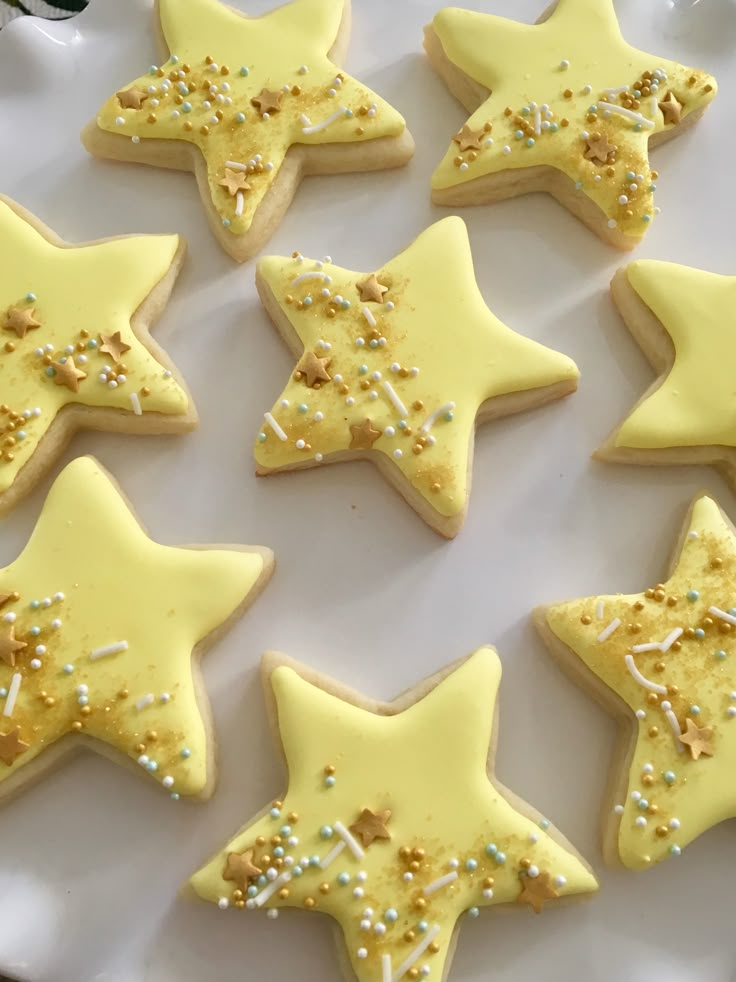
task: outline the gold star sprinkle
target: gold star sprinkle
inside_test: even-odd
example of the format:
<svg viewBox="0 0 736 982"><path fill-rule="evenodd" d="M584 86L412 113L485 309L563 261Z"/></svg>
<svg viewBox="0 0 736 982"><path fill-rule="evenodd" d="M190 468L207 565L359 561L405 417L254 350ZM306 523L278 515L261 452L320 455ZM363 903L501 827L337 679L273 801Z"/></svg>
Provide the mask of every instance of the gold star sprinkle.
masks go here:
<svg viewBox="0 0 736 982"><path fill-rule="evenodd" d="M464 152L468 150L480 150L482 147L482 141L488 136L485 128L475 129L465 124L459 132L452 138L459 146L460 151Z"/></svg>
<svg viewBox="0 0 736 982"><path fill-rule="evenodd" d="M73 356L69 355L63 362L59 361L51 363L55 373L53 378L56 385L64 385L75 393L79 391L79 382L87 378L87 374L76 367Z"/></svg>
<svg viewBox="0 0 736 982"><path fill-rule="evenodd" d="M125 109L130 109L139 110L142 106L143 102L149 98L147 93L135 87L133 88L119 91L116 95L121 107Z"/></svg>
<svg viewBox="0 0 736 982"><path fill-rule="evenodd" d="M302 357L299 361L296 367L296 371L304 380L307 386L311 388L319 383L331 381L331 377L326 370L330 364L331 358L319 358L313 351L305 351Z"/></svg>
<svg viewBox="0 0 736 982"><path fill-rule="evenodd" d="M229 168L225 168L225 175L219 182L220 186L226 188L228 192L231 196L235 196L240 191L249 191L251 186L247 180L244 172L240 171L234 171Z"/></svg>
<svg viewBox="0 0 736 982"><path fill-rule="evenodd" d="M382 431L373 427L370 419L366 418L363 423L350 425L351 439L349 449L370 449L378 438L382 435Z"/></svg>
<svg viewBox="0 0 736 982"><path fill-rule="evenodd" d="M680 124L682 116L683 104L679 102L672 90L669 90L666 98L662 101L658 101L658 107L663 113L666 124Z"/></svg>
<svg viewBox="0 0 736 982"><path fill-rule="evenodd" d="M559 894L552 884L552 876L547 872L541 872L536 876L525 875L521 877L522 889L517 899L518 903L530 905L537 914L541 913L544 903L549 900L558 898Z"/></svg>
<svg viewBox="0 0 736 982"><path fill-rule="evenodd" d="M605 135L595 134L585 140L585 158L601 164L606 164L611 156L616 153L618 148L610 143Z"/></svg>
<svg viewBox="0 0 736 982"><path fill-rule="evenodd" d="M688 746L692 759L696 761L700 758L701 754L708 756L713 756L714 752L712 744L712 737L713 729L710 727L698 727L692 719L689 717L685 719L686 731L680 735L680 742Z"/></svg>
<svg viewBox="0 0 736 982"><path fill-rule="evenodd" d="M379 282L375 273L373 273L364 280L356 284L361 302L371 302L382 303L384 294L388 292L388 287Z"/></svg>
<svg viewBox="0 0 736 982"><path fill-rule="evenodd" d="M247 849L240 853L233 852L228 854L225 867L222 875L225 880L233 881L243 891L247 890L249 880L260 875L263 871L253 863L254 849Z"/></svg>
<svg viewBox="0 0 736 982"><path fill-rule="evenodd" d="M0 631L0 659L9 666L14 667L16 663L16 654L27 647L27 643L16 639L14 625L12 623Z"/></svg>
<svg viewBox="0 0 736 982"><path fill-rule="evenodd" d="M280 111L282 100L284 95L283 90L271 90L267 88L263 88L259 94L251 99L252 105L258 109L261 115L274 113Z"/></svg>
<svg viewBox="0 0 736 982"><path fill-rule="evenodd" d="M360 838L364 848L368 848L377 838L391 840L391 834L387 828L391 815L391 810L385 810L374 812L370 809L363 808L359 817L350 827L350 831Z"/></svg>
<svg viewBox="0 0 736 982"><path fill-rule="evenodd" d="M123 354L132 349L130 345L122 341L121 337L121 333L118 331L111 335L100 334L101 344L99 348L100 352L109 354L115 362L119 362Z"/></svg>
<svg viewBox="0 0 736 982"><path fill-rule="evenodd" d="M7 312L4 325L3 326L5 330L13 330L19 339L24 339L28 331L41 327L41 323L34 318L35 309L11 307Z"/></svg>
<svg viewBox="0 0 736 982"><path fill-rule="evenodd" d="M20 737L20 727L17 727L5 734L0 734L0 759L6 766L11 766L19 756L29 749L29 744L23 741Z"/></svg>

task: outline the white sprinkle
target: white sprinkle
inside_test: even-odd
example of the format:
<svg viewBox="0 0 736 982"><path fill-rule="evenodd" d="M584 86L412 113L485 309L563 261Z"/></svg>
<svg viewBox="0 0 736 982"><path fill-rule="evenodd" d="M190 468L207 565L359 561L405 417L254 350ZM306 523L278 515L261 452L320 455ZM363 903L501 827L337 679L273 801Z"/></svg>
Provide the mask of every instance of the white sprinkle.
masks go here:
<svg viewBox="0 0 736 982"><path fill-rule="evenodd" d="M162 783L163 787L167 788L171 788L174 784L174 778L168 775L163 778Z"/></svg>
<svg viewBox="0 0 736 982"><path fill-rule="evenodd" d="M357 949L356 954L359 959L364 959L368 957L368 952L365 947L361 947Z"/></svg>
<svg viewBox="0 0 736 982"><path fill-rule="evenodd" d="M558 875L554 877L554 885L561 888L567 885L567 878L563 875Z"/></svg>
<svg viewBox="0 0 736 982"><path fill-rule="evenodd" d="M218 899L218 908L225 911L229 906L229 901L227 897L222 897Z"/></svg>
<svg viewBox="0 0 736 982"><path fill-rule="evenodd" d="M393 451L393 457L396 459L401 459L403 456L403 451L398 448Z"/></svg>
<svg viewBox="0 0 736 982"><path fill-rule="evenodd" d="M408 416L408 411L392 386L389 382L384 380L381 384L384 390L392 403L402 417Z"/></svg>
<svg viewBox="0 0 736 982"><path fill-rule="evenodd" d="M394 973L391 982L399 982L416 961L417 961L429 946L440 931L439 925L435 925L424 937L418 946L409 954L405 960Z"/></svg>
<svg viewBox="0 0 736 982"><path fill-rule="evenodd" d="M650 128L654 127L655 123L644 116L644 115L606 101L600 100L598 105L605 107L606 110L624 116Z"/></svg>
<svg viewBox="0 0 736 982"><path fill-rule="evenodd" d="M125 118L120 116L118 116L115 121L117 126L121 126L125 125Z"/></svg>
<svg viewBox="0 0 736 982"><path fill-rule="evenodd" d="M30 661L30 667L35 670L39 670L42 666L42 662L39 658L35 658Z"/></svg>
<svg viewBox="0 0 736 982"><path fill-rule="evenodd" d="M18 694L22 681L22 677L20 673L14 673L12 677L3 711L3 715L8 717L12 716Z"/></svg>
<svg viewBox="0 0 736 982"><path fill-rule="evenodd" d="M600 643L604 642L621 626L621 620L618 618L614 618L608 625L597 637L597 642Z"/></svg>
<svg viewBox="0 0 736 982"><path fill-rule="evenodd" d="M291 873L285 871L278 876L268 884L264 888L254 899L256 907L260 907L280 888L282 884L289 882L291 879Z"/></svg>
<svg viewBox="0 0 736 982"><path fill-rule="evenodd" d="M307 127L311 126L311 121L307 115L302 113L299 118L302 125Z"/></svg>
<svg viewBox="0 0 736 982"><path fill-rule="evenodd" d="M130 394L130 400L133 408L134 414L139 416L142 415L142 409L138 393L134 392Z"/></svg>
<svg viewBox="0 0 736 982"><path fill-rule="evenodd" d="M376 327L376 320L371 311L366 307L362 307L362 313L368 323L372 327Z"/></svg>
<svg viewBox="0 0 736 982"><path fill-rule="evenodd" d="M614 813L618 815L619 815L623 814L624 810L624 806L620 804L617 804L614 808Z"/></svg>
<svg viewBox="0 0 736 982"><path fill-rule="evenodd" d="M105 646L94 649L90 654L90 659L93 660L125 651L128 649L128 643L125 639Z"/></svg>
<svg viewBox="0 0 736 982"><path fill-rule="evenodd" d="M647 819L643 816L638 816L635 820L635 825L640 828L646 827L647 823Z"/></svg>
<svg viewBox="0 0 736 982"><path fill-rule="evenodd" d="M680 821L676 818L672 818L669 822L669 827L674 830L680 829Z"/></svg>
<svg viewBox="0 0 736 982"><path fill-rule="evenodd" d="M231 170L244 172L247 171L247 165L243 163L234 161L226 161L225 166Z"/></svg>
<svg viewBox="0 0 736 982"><path fill-rule="evenodd" d="M310 135L326 128L334 122L344 116L346 111L345 107L340 106L340 108L333 113L327 118L316 124L305 126L301 129L304 135Z"/></svg>
<svg viewBox="0 0 736 982"><path fill-rule="evenodd" d="M539 868L535 865L530 865L527 870L527 875L532 878L535 878L539 876Z"/></svg>
<svg viewBox="0 0 736 982"><path fill-rule="evenodd" d="M604 615L604 604L603 600L598 600L596 607L596 617L598 620L602 620Z"/></svg>
<svg viewBox="0 0 736 982"><path fill-rule="evenodd" d="M155 698L153 694L149 693L142 697L136 701L135 706L138 711L141 711L152 704Z"/></svg>
<svg viewBox="0 0 736 982"><path fill-rule="evenodd" d="M509 155L511 152L511 146L509 145L505 145L502 151L504 155Z"/></svg>
<svg viewBox="0 0 736 982"><path fill-rule="evenodd" d="M238 191L236 195L236 202L235 215L238 217L242 216L243 212L244 204L244 196L242 191Z"/></svg>
<svg viewBox="0 0 736 982"><path fill-rule="evenodd" d="M673 630L660 644L660 649L664 654L670 649L672 645L683 633L683 629L678 627Z"/></svg>
<svg viewBox="0 0 736 982"><path fill-rule="evenodd" d="M336 821L333 826L334 830L338 833L353 854L356 859L362 859L364 856L364 851L353 836L340 821ZM357 878L360 880L360 873Z"/></svg>
<svg viewBox="0 0 736 982"><path fill-rule="evenodd" d="M709 613L723 620L732 625L736 625L736 617L714 606L709 607Z"/></svg>
<svg viewBox="0 0 736 982"><path fill-rule="evenodd" d="M675 714L671 708L665 709L665 715L669 722L675 736L675 740L676 748L678 753L682 752L683 748L680 738L682 732L679 723ZM661 704L664 708L665 703Z"/></svg>
<svg viewBox="0 0 736 982"><path fill-rule="evenodd" d="M541 135L541 111L537 108L535 108L534 113L534 130L536 135Z"/></svg>
<svg viewBox="0 0 736 982"><path fill-rule="evenodd" d="M640 653L652 651L656 650L660 650L660 643L656 642L650 642L632 646L631 651L634 653Z"/></svg>
<svg viewBox="0 0 736 982"><path fill-rule="evenodd" d="M89 690L87 684L79 684L76 688L76 693L79 695L87 695Z"/></svg>
<svg viewBox="0 0 736 982"><path fill-rule="evenodd" d="M353 891L353 897L357 899L362 899L364 895L364 891L362 887L356 887Z"/></svg>
<svg viewBox="0 0 736 982"><path fill-rule="evenodd" d="M392 961L390 953L384 953L382 956L382 982L392 982Z"/></svg>
<svg viewBox="0 0 736 982"><path fill-rule="evenodd" d="M382 922L379 921L374 925L373 930L376 935L381 936L386 933L386 925Z"/></svg>
<svg viewBox="0 0 736 982"><path fill-rule="evenodd" d="M428 433L436 421L447 412L451 412L455 407L455 402L449 402L442 405L428 416L420 427L420 432L424 434Z"/></svg>
<svg viewBox="0 0 736 982"><path fill-rule="evenodd" d="M642 709L638 709L635 713L636 718L640 721L644 720L646 717L646 712Z"/></svg>
<svg viewBox="0 0 736 982"><path fill-rule="evenodd" d="M691 530L688 534L688 539L693 540L698 538L699 537L699 533L695 530Z"/></svg>
<svg viewBox="0 0 736 982"><path fill-rule="evenodd" d="M438 890L458 879L458 875L457 871L453 871L433 881L423 888L423 892L425 896L429 896Z"/></svg>
<svg viewBox="0 0 736 982"><path fill-rule="evenodd" d="M333 848L320 862L320 867L324 869L328 868L331 864L342 852L345 849L346 845L345 841L339 841Z"/></svg>
<svg viewBox="0 0 736 982"><path fill-rule="evenodd" d="M270 412L264 413L264 420L273 430L279 439L284 442L288 440L287 435Z"/></svg>
<svg viewBox="0 0 736 982"><path fill-rule="evenodd" d="M615 88L609 88L604 90L608 96L615 96L625 92L629 91L629 85L625 85Z"/></svg>
<svg viewBox="0 0 736 982"><path fill-rule="evenodd" d="M9 612L4 615L3 620L8 623L13 623L16 619L16 614L13 612Z"/></svg>
<svg viewBox="0 0 736 982"><path fill-rule="evenodd" d="M651 691L661 694L666 694L667 690L665 686L660 685L651 681L641 674L636 665L632 654L625 654L625 662L628 670L632 676L639 684Z"/></svg>
<svg viewBox="0 0 736 982"><path fill-rule="evenodd" d="M165 704L169 702L171 697L168 692L164 692L160 694L159 699L160 703Z"/></svg>

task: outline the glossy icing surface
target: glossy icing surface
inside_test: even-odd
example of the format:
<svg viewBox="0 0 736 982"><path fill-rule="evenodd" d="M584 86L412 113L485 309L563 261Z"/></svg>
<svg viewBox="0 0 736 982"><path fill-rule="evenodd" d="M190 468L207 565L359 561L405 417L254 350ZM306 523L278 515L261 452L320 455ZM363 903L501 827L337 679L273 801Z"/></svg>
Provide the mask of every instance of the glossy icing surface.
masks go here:
<svg viewBox="0 0 736 982"><path fill-rule="evenodd" d="M169 270L179 245L178 235L128 237L77 247L64 248L53 245L0 198L0 404L0 430L4 436L0 460L0 491L7 490L30 458L59 411L72 403L93 407L110 407L135 414L130 394L134 394L141 411L179 415L187 413L189 398L168 369L161 365L136 337L130 325L131 316ZM71 355L77 370L87 375L74 385L56 383L57 365ZM100 335L112 336L117 333L125 349L118 361L99 349L105 345Z"/></svg>
<svg viewBox="0 0 736 982"><path fill-rule="evenodd" d="M171 57L160 67L154 66L121 92L140 93L143 99L137 109L123 93L111 96L97 115L99 128L139 141L148 138L185 141L200 149L206 161L211 198L225 225L236 235L249 230L255 212L273 183L291 146L362 142L401 135L405 129L404 118L375 93L340 70L328 57L340 29L345 0L294 0L260 17L247 17L217 0L159 0L160 23Z"/></svg>
<svg viewBox="0 0 736 982"><path fill-rule="evenodd" d="M733 774L736 769L736 666L736 537L714 500L703 496L695 502L675 568L667 581L638 594L591 597L551 607L546 615L549 627L632 711L637 736L629 771L625 797L616 803L615 814L620 815L618 845L621 861L631 869L644 869L667 858L679 856L684 847L709 827L736 814ZM701 732L693 747L687 741L694 728Z"/></svg>
<svg viewBox="0 0 736 982"><path fill-rule="evenodd" d="M648 144L650 137L685 120L690 113L704 109L717 92L715 80L705 73L635 49L622 38L612 0L560 0L553 14L545 22L530 26L495 16L454 8L442 9L433 20L434 30L449 61L492 94L471 116L466 126L480 134L477 148L463 153L454 141L431 179L433 188L447 188L495 173L543 165L561 170L575 183L578 192L591 198L614 226L635 239L641 238L654 214L654 175L649 165ZM671 94L681 108L661 109Z"/></svg>
<svg viewBox="0 0 736 982"><path fill-rule="evenodd" d="M264 570L262 555L253 552L165 547L149 540L112 481L92 458L82 457L69 464L53 485L35 529L20 557L0 572L0 785L66 734L77 732L102 741L141 764L142 768L174 795L197 795L207 783L211 756L192 671L192 649L236 610ZM13 748L15 730L26 748L17 754Z"/></svg>
<svg viewBox="0 0 736 982"><path fill-rule="evenodd" d="M259 261L259 271L308 353L321 360L328 379L316 380L318 387L309 386L309 374L295 372L270 412L285 439L267 421L256 442L255 453L259 466L273 470L329 460L331 455L353 449L369 449L388 457L404 477L441 516L455 516L465 508L468 489L468 461L476 413L485 400L577 379L578 371L572 360L510 330L490 312L477 286L466 227L462 220L452 216L429 227L405 250L374 274L354 272L328 262L270 256ZM379 289L370 300L364 286L374 275ZM355 430L370 422L365 435Z"/></svg>
<svg viewBox="0 0 736 982"><path fill-rule="evenodd" d="M458 918L467 911L474 917L480 907L512 902L527 903L535 887L547 899L597 890L596 880L579 859L555 842L544 819L537 822L517 812L487 777L487 764L495 700L502 670L495 651L485 647L463 662L421 699L399 713L386 706L375 713L332 695L301 677L295 669L281 664L270 676L289 777L288 793L263 817L245 828L206 866L193 877L192 884L202 899L248 909L297 907L326 912L340 924L355 977L362 982L417 978L426 964L434 977L445 978L450 940ZM264 872L242 882L243 888L225 877L233 857L243 856Z"/></svg>
<svg viewBox="0 0 736 982"><path fill-rule="evenodd" d="M649 260L630 263L626 269L629 284L658 319L671 339L675 350L675 362L660 386L639 405L623 423L615 437L616 446L649 449L679 446L736 445L736 413L733 407L733 356L736 352L735 314L736 310L736 277L724 276L675 264Z"/></svg>

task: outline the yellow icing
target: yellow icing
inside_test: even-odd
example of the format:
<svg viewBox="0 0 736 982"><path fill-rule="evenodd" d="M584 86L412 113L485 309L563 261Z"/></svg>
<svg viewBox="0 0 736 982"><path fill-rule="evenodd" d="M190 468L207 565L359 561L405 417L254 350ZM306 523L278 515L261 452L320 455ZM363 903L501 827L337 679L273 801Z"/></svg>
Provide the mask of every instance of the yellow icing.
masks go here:
<svg viewBox="0 0 736 982"><path fill-rule="evenodd" d="M104 104L96 120L100 128L126 137L183 140L200 149L206 161L212 203L233 234L242 234L250 228L255 212L274 181L291 145L314 145L368 142L383 137L398 137L406 130L402 116L370 90L338 69L327 56L338 34L345 0L295 0L261 17L247 17L216 0L159 0L161 26L169 51L174 55L157 72L144 74L128 87L145 91L153 84L157 90L138 110L122 108L116 95ZM237 199L220 185L226 162L255 163L247 177L251 189L245 192L242 217L235 214ZM280 110L264 120L250 102L265 88L277 90L289 86ZM315 126L341 108L351 112L315 133L304 133L303 114ZM185 98L193 107L187 114L175 100L181 83L194 88ZM202 86L207 80L219 88L212 98ZM186 66L190 69L181 80L176 74ZM233 101L229 104L216 102L218 95ZM160 105L151 109L150 98L157 98ZM246 115L244 123L235 119L238 112ZM247 78L240 75L241 66L248 69ZM214 60L215 69L206 63L207 56ZM211 121L219 110L223 120ZM162 84L170 83L169 91L161 91ZM202 125L209 128L206 136L201 131Z"/></svg>
<svg viewBox="0 0 736 982"><path fill-rule="evenodd" d="M33 310L40 327L19 338L13 330L0 329L0 401L8 409L0 415L0 427L4 440L0 462L0 492L7 490L28 461L60 410L74 403L92 407L112 407L133 414L131 395L147 386L151 394L138 396L143 411L179 415L188 412L188 396L173 377L165 378L165 370L136 337L130 325L131 316L169 270L180 243L177 235L126 237L78 247L63 248L52 244L0 199L0 328L5 324L9 309ZM120 331L121 340L131 347L123 354L126 382L113 389L98 379L105 366L116 368L109 356L88 347L88 339L100 343L100 332L110 336ZM53 346L50 357L54 362L65 356L68 344L76 347L72 355L78 368L87 373L76 392L47 376L47 365L37 349ZM36 410L41 411L15 423L7 410L18 415ZM19 440L18 431L27 435Z"/></svg>
<svg viewBox="0 0 736 982"><path fill-rule="evenodd" d="M615 437L615 446L648 449L668 447L713 445L736 446L736 418L731 409L734 395L733 360L729 352L736 354L733 314L736 303L736 278L658 261L640 261L628 265L626 271L630 285L661 323L671 339L675 349L675 362L660 386L639 405L623 423Z"/></svg>
<svg viewBox="0 0 736 982"><path fill-rule="evenodd" d="M663 101L671 90L684 106L682 118L705 107L716 94L716 82L710 75L635 49L622 39L612 0L560 0L552 16L542 24L528 25L481 13L452 8L441 10L432 23L447 58L460 70L493 94L470 116L469 125L476 130L491 123L493 145L483 147L474 161L453 142L432 179L433 189L450 188L490 174L542 165L559 169L571 179L625 235L641 239L653 214L652 174L648 158L648 139L677 124L666 123L661 109L653 107L652 95L641 97L638 111L655 124L635 131L636 121L614 114L605 119L600 111L589 119L589 110L611 89L634 85L645 72L665 71L667 79L660 84L656 100ZM585 159L583 133L603 135L619 149L609 177L608 166ZM551 129L536 134L533 107L528 115L520 117L523 139L516 139L517 116L533 102L549 107ZM633 172L636 190L632 190L628 172ZM527 122L533 127L531 136L523 131ZM621 106L621 94L610 97ZM620 205L622 194L630 200ZM469 166L460 168L460 159Z"/></svg>
<svg viewBox="0 0 736 982"><path fill-rule="evenodd" d="M154 543L143 531L114 484L93 458L83 457L70 463L53 484L34 532L19 558L0 571L0 594L20 594L0 607L0 636L10 630L28 646L16 654L16 667L0 661L0 686L7 691L16 672L21 676L20 690L11 716L2 714L8 700L0 698L0 734L5 735L17 727L28 748L9 766L0 761L0 784L81 723L81 733L100 740L136 761L143 752L158 766L151 776L160 783L173 776L172 794L198 795L211 778L212 758L191 668L192 648L231 615L258 580L265 563L258 552L172 548ZM92 660L92 650L126 640L128 650ZM150 693L155 697L152 704L138 710L135 703ZM87 706L79 705L79 685L88 687ZM40 658L41 667L30 666L33 658ZM42 628L37 636L31 634L34 626Z"/></svg>
<svg viewBox="0 0 736 982"><path fill-rule="evenodd" d="M521 892L520 861L527 858L543 873L566 878L555 887L559 896L595 892L598 883L581 861L553 840L547 823L523 815L504 798L487 776L487 758L501 667L494 649L483 648L471 656L421 699L400 713L388 705L373 712L332 695L283 664L270 675L290 784L280 807L247 826L191 880L198 895L209 902L236 897L233 882L222 878L228 854L254 848L254 860L273 850L272 839L288 823L291 831L282 835L285 856L299 865L302 857L325 857L341 839L336 832L325 841L319 831L340 821L348 829L365 808L392 813L386 827L392 838L375 840L358 859L347 848L325 869L302 864L303 874L291 876L285 900L275 893L263 907L303 907L308 896L316 900L315 910L328 914L339 923L353 970L359 982L381 982L383 955L390 955L394 974L423 938L416 924L423 919L431 930L438 925L437 952L427 950L415 964L430 964L432 977L445 978L455 923L467 909L517 901ZM452 870L452 859L458 860L457 879L428 896L423 911L415 905L425 886ZM423 849L425 854L409 883L402 878L409 864L398 852L403 847ZM386 924L384 936L359 928L365 908L373 909L372 921ZM334 766L334 787L325 786L325 766ZM492 896L483 896L484 880L493 878ZM393 924L384 914L391 908L399 915ZM494 860L485 847L492 842L498 851ZM337 876L348 872L349 883L341 886ZM416 931L414 940L403 939L408 929ZM469 859L478 864L472 873L466 865ZM297 836L298 843L290 846L287 835ZM294 872L283 860L276 867ZM255 843L260 835L266 839L262 848ZM354 896L355 887L363 888L363 896ZM328 893L320 891L321 882L329 885ZM356 953L364 946L365 958Z"/></svg>
<svg viewBox="0 0 736 982"><path fill-rule="evenodd" d="M317 453L325 458L348 449L352 438L350 427L368 419L383 434L371 448L389 459L440 516L456 516L465 509L469 485L468 465L476 414L485 401L501 395L536 389L579 377L575 364L569 359L513 332L496 318L487 307L476 284L466 227L462 220L452 216L428 228L406 250L383 266L376 277L389 288L382 303L362 302L356 285L369 275L297 258L270 257L259 260L259 270L307 351L330 360L328 371L334 380L314 390L293 375L271 412L288 438L285 442L266 424L254 450L259 468L273 470L314 463ZM427 434L436 440L415 451L424 421L438 408L454 402L449 421L443 412ZM401 416L382 384L388 381L407 411L407 430L399 429ZM321 271L332 279L328 287L319 278L293 283L300 274ZM373 331L387 340L385 346L369 347ZM331 299L338 295L351 304L346 311ZM364 309L376 320L375 330L365 318ZM308 295L314 300L310 306L299 308ZM321 297L321 289L330 289L330 298ZM386 427L394 427L395 436L386 435ZM315 421L316 412L324 413L323 421ZM404 376L391 366L410 371Z"/></svg>
<svg viewBox="0 0 736 982"><path fill-rule="evenodd" d="M675 569L667 582L644 593L585 598L553 607L547 612L548 627L634 712L644 712L642 719L633 718L637 736L629 771L623 810L618 833L618 847L623 864L633 869L643 869L673 855L714 824L734 816L734 774L736 770L736 720L727 713L736 703L731 694L736 690L736 650L732 625L709 612L711 606L732 614L736 592L736 541L731 528L714 501L704 496L696 501ZM668 700L682 731L686 731L686 719L712 730L713 756L701 756L695 761L689 751L678 752L675 734L661 706ZM630 652L633 645L665 641L677 627L686 632L666 651ZM667 695L650 692L632 677L624 659L631 653L637 670L648 680L668 688ZM613 620L620 619L622 625L601 643L596 639ZM656 812L640 808L631 794L640 794ZM638 828L635 819L644 816L647 824ZM675 775L670 784L664 777L666 771ZM692 631L703 631L703 637L693 636ZM673 819L680 827L669 827ZM584 625L581 617L592 619Z"/></svg>

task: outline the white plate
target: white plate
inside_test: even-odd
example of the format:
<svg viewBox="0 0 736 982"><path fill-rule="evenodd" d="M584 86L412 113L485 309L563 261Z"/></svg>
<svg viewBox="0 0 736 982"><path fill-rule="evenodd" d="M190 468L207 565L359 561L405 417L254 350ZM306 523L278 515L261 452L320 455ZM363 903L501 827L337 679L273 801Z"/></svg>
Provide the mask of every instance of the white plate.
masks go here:
<svg viewBox="0 0 736 982"><path fill-rule="evenodd" d="M173 804L151 784L91 754L77 759L0 811L0 969L31 982L196 982L234 978L315 982L340 978L328 923L300 912L270 920L223 915L215 907L178 900L176 887L249 816L284 788L281 768L267 730L256 667L261 650L278 648L374 696L387 698L486 641L497 643L504 665L498 772L501 779L547 814L593 863L601 875L602 893L579 908L546 909L539 919L524 910L489 910L463 928L453 970L457 982L534 979L597 982L726 982L733 979L733 833L726 826L711 830L676 860L642 874L602 869L597 818L613 746L614 725L585 695L558 673L529 624L534 603L600 591L636 590L660 578L689 498L705 486L735 515L734 495L714 473L700 469L638 469L591 463L589 454L649 383L651 371L611 305L606 284L624 257L601 243L550 198L537 196L466 212L481 290L496 313L515 328L574 357L583 373L579 393L558 404L480 429L476 445L473 494L466 528L447 545L425 526L367 463L255 481L250 447L262 413L278 394L293 362L255 297L253 264L237 267L214 243L191 175L94 160L83 151L77 134L105 98L155 59L150 0L94 0L86 14L63 24L22 18L0 34L0 186L71 242L131 232L179 231L188 238L191 254L156 333L189 380L203 420L198 433L176 439L78 435L64 458L91 451L118 477L154 537L164 542L258 542L276 549L278 574L249 614L207 657L204 669L221 747L220 787L210 804ZM429 176L465 116L421 54L422 27L440 6L439 0L355 0L353 40L347 67L404 112L418 145L412 165L393 173L307 180L268 250L331 256L343 266L368 270L380 265L444 212L429 203ZM730 0L619 0L624 33L636 45L715 72L722 93L696 129L655 153L662 212L637 255L678 261L724 273L735 272L733 175L736 8ZM27 539L52 477L1 525L0 564L11 560ZM545 0L468 0L469 6L532 21ZM247 8L259 13L271 3L259 0Z"/></svg>

